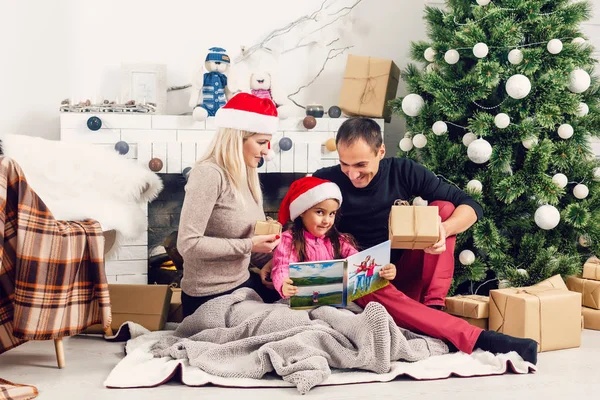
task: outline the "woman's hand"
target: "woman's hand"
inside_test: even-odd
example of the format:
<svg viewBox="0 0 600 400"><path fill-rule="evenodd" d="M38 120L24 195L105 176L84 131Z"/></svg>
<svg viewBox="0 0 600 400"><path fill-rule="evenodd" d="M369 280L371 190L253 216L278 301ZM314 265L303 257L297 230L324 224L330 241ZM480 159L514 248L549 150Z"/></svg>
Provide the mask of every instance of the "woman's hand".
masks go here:
<svg viewBox="0 0 600 400"><path fill-rule="evenodd" d="M282 287L282 291L283 295L287 298L296 295L298 292L298 288L295 286L293 286L293 281L289 278L287 278L284 282Z"/></svg>
<svg viewBox="0 0 600 400"><path fill-rule="evenodd" d="M395 265L390 263L383 266L381 270L379 271L379 275L384 279L391 281L392 280L396 277L396 267Z"/></svg>
<svg viewBox="0 0 600 400"><path fill-rule="evenodd" d="M257 235L252 238L252 252L267 253L271 253L276 246L280 243L280 235L270 234L272 235Z"/></svg>

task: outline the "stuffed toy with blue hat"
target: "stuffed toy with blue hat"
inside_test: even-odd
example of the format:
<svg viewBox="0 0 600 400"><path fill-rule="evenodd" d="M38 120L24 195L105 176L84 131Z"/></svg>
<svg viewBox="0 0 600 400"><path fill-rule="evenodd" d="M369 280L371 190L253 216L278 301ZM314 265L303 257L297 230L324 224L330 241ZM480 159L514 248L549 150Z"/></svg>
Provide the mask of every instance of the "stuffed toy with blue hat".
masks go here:
<svg viewBox="0 0 600 400"><path fill-rule="evenodd" d="M206 120L210 116L215 116L218 109L225 105L232 94L228 85L228 74L230 67L230 59L225 49L218 47L213 47L209 49L204 65L207 72L199 71L192 85L193 90L190 99L190 107L193 107L193 116L195 120L200 121Z"/></svg>

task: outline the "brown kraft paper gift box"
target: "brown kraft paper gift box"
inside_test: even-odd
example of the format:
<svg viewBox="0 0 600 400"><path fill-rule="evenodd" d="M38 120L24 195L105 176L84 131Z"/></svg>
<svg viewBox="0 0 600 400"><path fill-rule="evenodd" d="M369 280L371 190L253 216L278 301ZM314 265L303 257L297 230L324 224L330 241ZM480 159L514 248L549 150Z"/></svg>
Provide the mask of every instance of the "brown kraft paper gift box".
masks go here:
<svg viewBox="0 0 600 400"><path fill-rule="evenodd" d="M482 319L471 318L459 316L456 316L456 317L464 320L470 324L485 330L488 330L488 318L480 318Z"/></svg>
<svg viewBox="0 0 600 400"><path fill-rule="evenodd" d="M271 234L281 235L282 231L282 225L277 221L267 217L266 221L258 221L255 225L254 235L273 235Z"/></svg>
<svg viewBox="0 0 600 400"><path fill-rule="evenodd" d="M397 200L391 208L389 219L389 238L391 241L391 248L396 249L424 249L433 245L439 240L439 210L437 206L410 206L408 202Z"/></svg>
<svg viewBox="0 0 600 400"><path fill-rule="evenodd" d="M593 280L600 281L600 259L594 257L589 258L584 265L582 276L583 278Z"/></svg>
<svg viewBox="0 0 600 400"><path fill-rule="evenodd" d="M347 61L340 96L339 106L346 115L379 118L383 117L386 122L390 122L392 113L388 102L396 97L400 74L400 70L392 60L349 54Z"/></svg>
<svg viewBox="0 0 600 400"><path fill-rule="evenodd" d="M509 335L521 338L530 338L538 342L538 351L540 352L579 347L581 343L581 294L561 289L555 289L534 286L532 287L499 289L490 291L489 329Z"/></svg>
<svg viewBox="0 0 600 400"><path fill-rule="evenodd" d="M170 303L169 311L167 319L167 322L173 322L178 323L182 322L183 318L183 312L181 298L182 288L172 288L172 295Z"/></svg>
<svg viewBox="0 0 600 400"><path fill-rule="evenodd" d="M585 307L582 307L582 316L584 320L584 328L592 330L600 330L600 310L593 309Z"/></svg>
<svg viewBox="0 0 600 400"><path fill-rule="evenodd" d="M458 295L460 296L448 297L445 300L445 304L446 312L453 315L473 319L487 319L489 316L489 297L477 295Z"/></svg>
<svg viewBox="0 0 600 400"><path fill-rule="evenodd" d="M566 290L568 290L567 286L565 282L562 278L560 274L551 277L532 286L539 287L545 287Z"/></svg>
<svg viewBox="0 0 600 400"><path fill-rule="evenodd" d="M595 309L600 309L600 281L589 280L576 276L569 276L566 283L569 290L575 292L582 293L582 304L583 306Z"/></svg>

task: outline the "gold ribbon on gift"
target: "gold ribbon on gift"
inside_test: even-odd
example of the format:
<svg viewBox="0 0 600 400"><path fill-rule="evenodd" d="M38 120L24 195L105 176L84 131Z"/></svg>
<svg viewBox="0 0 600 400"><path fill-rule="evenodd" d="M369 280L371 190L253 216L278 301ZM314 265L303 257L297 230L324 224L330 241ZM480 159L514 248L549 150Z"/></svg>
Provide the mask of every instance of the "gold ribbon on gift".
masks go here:
<svg viewBox="0 0 600 400"><path fill-rule="evenodd" d="M388 76L389 72L377 75L371 76L371 57L368 57L367 68L367 77L344 77L344 80L365 80L365 83L363 91L360 97L360 101L357 114L361 116L361 108L363 104L367 104L372 101L374 95L376 90L377 78Z"/></svg>
<svg viewBox="0 0 600 400"><path fill-rule="evenodd" d="M418 235L418 222L416 210L414 210L413 215L413 225L414 237L411 243L411 250L414 250L415 248L416 243ZM408 201L404 200L397 199L394 203L394 206L410 206L410 204Z"/></svg>

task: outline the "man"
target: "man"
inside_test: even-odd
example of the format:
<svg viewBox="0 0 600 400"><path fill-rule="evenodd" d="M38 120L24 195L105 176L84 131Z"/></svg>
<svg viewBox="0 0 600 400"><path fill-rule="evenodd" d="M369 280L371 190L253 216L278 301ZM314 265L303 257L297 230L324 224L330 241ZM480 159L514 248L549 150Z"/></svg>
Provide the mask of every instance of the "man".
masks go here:
<svg viewBox="0 0 600 400"><path fill-rule="evenodd" d="M388 220L391 207L397 199L408 200L417 195L440 208L440 237L438 242L424 250L392 250L392 260L397 266L397 276L393 283L396 287L410 297L432 308L441 309L452 281L454 266L454 255L455 235L468 229L484 214L481 206L462 190L441 180L423 166L407 158L384 158L385 150L379 125L370 118L355 117L349 119L342 124L335 137L341 165L318 170L312 175L335 182L341 189L344 200L340 209L339 231L353 235L362 249L367 248L388 240Z"/></svg>

